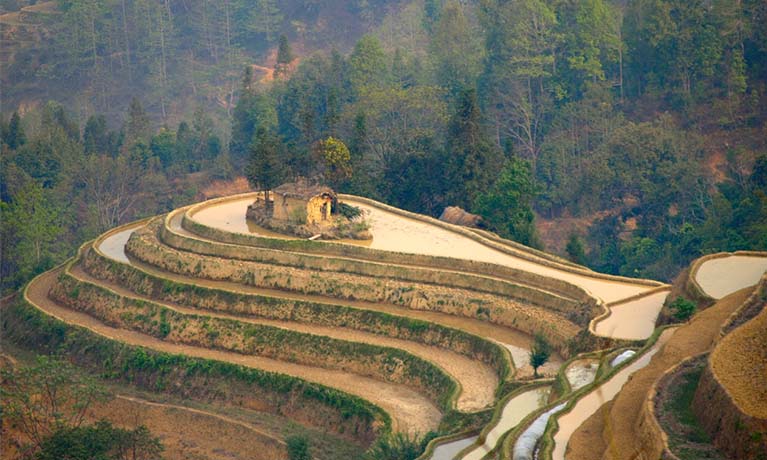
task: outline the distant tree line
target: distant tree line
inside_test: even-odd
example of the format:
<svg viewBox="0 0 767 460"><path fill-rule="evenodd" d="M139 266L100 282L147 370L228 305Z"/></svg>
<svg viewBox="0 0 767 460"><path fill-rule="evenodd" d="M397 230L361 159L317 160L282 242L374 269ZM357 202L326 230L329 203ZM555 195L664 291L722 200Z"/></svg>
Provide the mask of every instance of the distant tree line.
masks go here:
<svg viewBox="0 0 767 460"><path fill-rule="evenodd" d="M366 17L374 33L363 36L348 54L332 50L302 56L297 63L287 36L269 35L278 49L276 80L263 84L252 68L233 58L223 86L231 107L230 127L222 127L201 107L187 121L155 128L139 99L159 114L157 94L148 91L123 110L120 127L96 114L79 127L72 114L53 103L23 115L6 114L2 122L2 181L4 258L0 264L4 288L14 287L72 251L77 243L127 219L162 211L193 198L192 177L226 178L245 171L255 187L270 188L297 176L319 178L341 191L372 197L402 208L435 216L450 204L481 214L494 232L532 246L541 246L534 218L580 217L589 229L570 236L567 256L604 272L668 280L693 258L712 251L767 248L766 143L767 8L763 1L597 0L485 0L477 2L429 0L398 4L383 15L384 1L354 11L358 18ZM186 40L164 42L173 47L190 40L208 44L205 60L231 56L266 38L266 29L253 30L238 2L195 2L189 11L173 0L152 6L153 38L167 31ZM162 75L162 48L143 64L142 47L122 38L121 2L109 3L110 15L90 14L85 2L65 2L59 9L77 18L81 62L95 63L104 56L102 46L88 41L88 18L113 21L111 46L122 46L125 72ZM210 21L225 19L229 8L230 43ZM129 37L138 33L133 18L127 22Z"/></svg>

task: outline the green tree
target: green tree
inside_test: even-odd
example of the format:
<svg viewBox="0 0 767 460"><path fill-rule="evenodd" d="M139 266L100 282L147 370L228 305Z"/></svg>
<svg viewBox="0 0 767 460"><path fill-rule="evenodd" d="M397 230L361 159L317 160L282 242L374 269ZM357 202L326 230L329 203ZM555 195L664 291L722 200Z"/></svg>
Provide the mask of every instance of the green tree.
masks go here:
<svg viewBox="0 0 767 460"><path fill-rule="evenodd" d="M150 431L143 425L131 430L114 427L109 421L101 420L92 425L72 427L61 427L56 430L42 442L41 449L34 456L34 460L57 460L61 459L78 460L160 460L163 447L158 438L152 436Z"/></svg>
<svg viewBox="0 0 767 460"><path fill-rule="evenodd" d="M28 181L18 192L11 203L0 202L4 239L15 242L12 248L12 254L4 254L4 257L10 257L17 262L18 271L17 276L25 279L50 267L61 249L56 246L63 231L63 212L50 199L44 189L33 181Z"/></svg>
<svg viewBox="0 0 767 460"><path fill-rule="evenodd" d="M275 77L278 77L286 75L289 64L294 60L294 58L290 44L287 38L284 34L281 34L278 42L278 49L274 73Z"/></svg>
<svg viewBox="0 0 767 460"><path fill-rule="evenodd" d="M678 297L668 305L673 314L674 318L680 321L686 321L695 313L696 309L696 304L693 302L682 297Z"/></svg>
<svg viewBox="0 0 767 460"><path fill-rule="evenodd" d="M534 341L529 354L529 364L534 368L534 376L538 377L537 370L549 360L552 351L551 346L544 336L540 334L535 334Z"/></svg>
<svg viewBox="0 0 767 460"><path fill-rule="evenodd" d="M434 26L434 30L429 49L431 58L435 61L437 81L453 95L457 95L463 90L473 87L480 71L480 67L483 57L483 50L479 41L481 36L479 32L473 29L460 4L454 1L449 1L444 7L438 21Z"/></svg>
<svg viewBox="0 0 767 460"><path fill-rule="evenodd" d="M126 125L126 139L129 147L138 142L142 142L148 145L151 135L151 123L149 117L138 98L134 97L130 103Z"/></svg>
<svg viewBox="0 0 767 460"><path fill-rule="evenodd" d="M307 438L304 436L294 435L288 437L286 440L289 460L311 460L311 455L309 451L309 444Z"/></svg>
<svg viewBox="0 0 767 460"><path fill-rule="evenodd" d="M93 153L117 155L117 146L118 137L116 133L109 131L106 119L103 115L91 115L87 121L83 133L83 146L85 154L93 154Z"/></svg>
<svg viewBox="0 0 767 460"><path fill-rule="evenodd" d="M556 30L556 16L550 5L542 0L521 0L517 1L490 1L482 3L482 22L486 31L487 54L486 67L482 79L483 97L487 102L490 116L498 129L498 144L502 145L506 138L512 139L523 156L531 161L535 170L545 128L545 119L551 108L552 98L561 98L561 89L552 82L557 47L561 38Z"/></svg>
<svg viewBox="0 0 767 460"><path fill-rule="evenodd" d="M483 122L475 90L471 89L462 91L459 99L457 109L449 124L446 148L449 189L453 192L447 197L448 202L466 209L470 208L475 201L479 194L488 190L502 164L502 154L488 139L483 128Z"/></svg>
<svg viewBox="0 0 767 460"><path fill-rule="evenodd" d="M353 51L349 59L350 65L350 77L354 90L358 93L364 93L374 88L378 88L388 80L386 58L384 51L378 39L371 35L365 35L356 43Z"/></svg>
<svg viewBox="0 0 767 460"><path fill-rule="evenodd" d="M15 149L25 144L26 142L26 137L24 129L21 123L21 119L17 111L14 111L8 123L7 131L3 133L3 137L2 141L6 143L10 149Z"/></svg>
<svg viewBox="0 0 767 460"><path fill-rule="evenodd" d="M499 176L487 192L480 194L471 210L481 215L490 226L502 236L533 247L539 246L534 225L534 216L531 205L535 190L531 175L529 163L521 159L513 158L505 164Z"/></svg>
<svg viewBox="0 0 767 460"><path fill-rule="evenodd" d="M256 133L250 149L251 154L250 161L246 170L246 175L251 186L259 190L263 190L265 194L265 206L267 206L270 190L284 181L285 177L285 168L284 164L285 158L284 146L277 136L269 132L264 127L259 127Z"/></svg>
<svg viewBox="0 0 767 460"><path fill-rule="evenodd" d="M319 143L320 153L325 166L324 177L335 187L352 176L351 161L350 151L342 141L331 136Z"/></svg>
<svg viewBox="0 0 767 460"><path fill-rule="evenodd" d="M585 250L582 242L576 233L571 233L568 240L566 247L566 251L568 255L568 259L575 263L582 265L586 263L586 259Z"/></svg>

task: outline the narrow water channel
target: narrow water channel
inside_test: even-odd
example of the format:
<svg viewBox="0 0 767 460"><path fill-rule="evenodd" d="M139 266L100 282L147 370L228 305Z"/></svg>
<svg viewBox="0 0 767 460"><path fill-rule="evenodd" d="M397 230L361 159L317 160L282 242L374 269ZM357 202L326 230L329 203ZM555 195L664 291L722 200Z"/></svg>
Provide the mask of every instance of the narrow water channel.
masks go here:
<svg viewBox="0 0 767 460"><path fill-rule="evenodd" d="M652 358L674 333L675 329L666 329L652 347L640 357L621 370L578 401L570 412L558 418L559 429L554 436L555 447L552 456L553 460L564 460L566 448L570 438L577 428L601 407L605 403L613 399L634 372L646 366Z"/></svg>
<svg viewBox="0 0 767 460"><path fill-rule="evenodd" d="M441 444L435 448L429 460L453 460L458 453L475 442L478 438L477 435Z"/></svg>
<svg viewBox="0 0 767 460"><path fill-rule="evenodd" d="M547 386L543 386L519 394L510 399L504 407L498 422L487 434L484 443L469 452L463 456L463 460L480 460L494 449L503 435L512 429L528 415L546 404L550 393L551 387Z"/></svg>

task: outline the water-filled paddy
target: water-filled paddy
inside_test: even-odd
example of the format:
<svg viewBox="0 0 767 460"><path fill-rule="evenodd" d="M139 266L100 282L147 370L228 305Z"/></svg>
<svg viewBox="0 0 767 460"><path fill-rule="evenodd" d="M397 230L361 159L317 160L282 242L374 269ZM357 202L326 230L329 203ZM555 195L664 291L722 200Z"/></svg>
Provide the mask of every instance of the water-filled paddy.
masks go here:
<svg viewBox="0 0 767 460"><path fill-rule="evenodd" d="M720 299L736 291L756 284L767 269L767 257L760 257L736 255L726 257L710 259L702 264L695 275L696 280L706 294L716 299Z"/></svg>
<svg viewBox="0 0 767 460"><path fill-rule="evenodd" d="M664 290L627 302L609 307L611 312L610 316L596 324L595 331L598 335L615 338L634 340L643 340L649 338L655 329L656 319L668 294L669 290Z"/></svg>

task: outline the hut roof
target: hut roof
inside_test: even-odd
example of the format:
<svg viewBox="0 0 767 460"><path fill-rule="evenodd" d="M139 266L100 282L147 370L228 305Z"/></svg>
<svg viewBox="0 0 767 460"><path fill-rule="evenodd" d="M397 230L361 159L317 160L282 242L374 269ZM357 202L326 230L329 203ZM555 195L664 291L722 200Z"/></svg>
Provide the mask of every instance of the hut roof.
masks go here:
<svg viewBox="0 0 767 460"><path fill-rule="evenodd" d="M310 184L302 179L295 182L283 184L272 190L275 194L308 201L311 198L325 194L335 199L336 198L336 194L330 187Z"/></svg>

